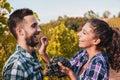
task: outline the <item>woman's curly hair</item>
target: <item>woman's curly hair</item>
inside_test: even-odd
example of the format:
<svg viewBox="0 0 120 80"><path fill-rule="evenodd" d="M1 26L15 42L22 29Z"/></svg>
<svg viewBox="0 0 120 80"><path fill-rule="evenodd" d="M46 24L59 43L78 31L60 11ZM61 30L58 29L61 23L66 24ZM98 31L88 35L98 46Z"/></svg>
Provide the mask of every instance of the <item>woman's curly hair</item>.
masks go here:
<svg viewBox="0 0 120 80"><path fill-rule="evenodd" d="M95 35L96 38L100 38L101 42L97 45L97 48L101 50L101 49L106 51L107 55L108 55L110 64L112 69L117 70L115 71L119 71L120 69L120 30L118 28L114 28L110 27L109 26L107 23L102 20L98 19L91 19L86 22L90 23L94 31Z"/></svg>
<svg viewBox="0 0 120 80"><path fill-rule="evenodd" d="M112 42L109 43L106 49L106 51L108 54L110 64L112 69L117 70L115 71L119 71L120 69L120 30L117 28L113 28L113 31Z"/></svg>

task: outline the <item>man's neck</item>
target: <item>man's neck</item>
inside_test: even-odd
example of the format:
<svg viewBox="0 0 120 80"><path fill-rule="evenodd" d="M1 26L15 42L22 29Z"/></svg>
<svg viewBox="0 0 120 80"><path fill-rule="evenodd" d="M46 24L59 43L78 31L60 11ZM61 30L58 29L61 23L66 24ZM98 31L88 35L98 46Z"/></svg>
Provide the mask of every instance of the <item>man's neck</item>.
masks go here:
<svg viewBox="0 0 120 80"><path fill-rule="evenodd" d="M20 42L17 42L17 44L27 51L28 51L31 55L34 50L34 47L29 46L25 43L21 42L23 43Z"/></svg>

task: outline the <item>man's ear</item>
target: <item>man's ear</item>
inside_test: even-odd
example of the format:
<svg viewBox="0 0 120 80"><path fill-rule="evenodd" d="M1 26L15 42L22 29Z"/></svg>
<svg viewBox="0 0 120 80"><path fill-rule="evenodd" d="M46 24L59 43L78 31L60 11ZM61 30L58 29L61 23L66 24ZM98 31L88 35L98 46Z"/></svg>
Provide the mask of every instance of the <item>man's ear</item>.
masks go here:
<svg viewBox="0 0 120 80"><path fill-rule="evenodd" d="M98 38L94 40L94 44L97 45L102 41Z"/></svg>
<svg viewBox="0 0 120 80"><path fill-rule="evenodd" d="M16 31L17 35L21 36L24 35L23 29L20 27L16 27Z"/></svg>

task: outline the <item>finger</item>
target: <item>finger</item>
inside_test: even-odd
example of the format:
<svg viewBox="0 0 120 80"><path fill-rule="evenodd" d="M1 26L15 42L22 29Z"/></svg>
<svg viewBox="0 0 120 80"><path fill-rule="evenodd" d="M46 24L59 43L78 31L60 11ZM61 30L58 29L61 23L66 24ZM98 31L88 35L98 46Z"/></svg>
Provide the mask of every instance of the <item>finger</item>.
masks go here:
<svg viewBox="0 0 120 80"><path fill-rule="evenodd" d="M65 69L65 65L64 67L61 62L58 62L58 65L63 69Z"/></svg>
<svg viewBox="0 0 120 80"><path fill-rule="evenodd" d="M57 65L62 66L62 63L60 62L57 63L59 64Z"/></svg>
<svg viewBox="0 0 120 80"><path fill-rule="evenodd" d="M41 38L41 43L43 44L48 41L47 37L43 36Z"/></svg>

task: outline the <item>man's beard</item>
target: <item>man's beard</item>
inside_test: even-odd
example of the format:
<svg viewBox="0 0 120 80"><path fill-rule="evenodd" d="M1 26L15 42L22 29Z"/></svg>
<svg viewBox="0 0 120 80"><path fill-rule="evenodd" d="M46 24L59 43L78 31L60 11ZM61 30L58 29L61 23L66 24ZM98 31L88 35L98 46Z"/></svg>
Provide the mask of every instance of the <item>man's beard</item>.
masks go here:
<svg viewBox="0 0 120 80"><path fill-rule="evenodd" d="M34 36L30 36L32 37L27 38L29 37L26 37L26 44L32 47L36 46L39 42L35 42L34 40Z"/></svg>

